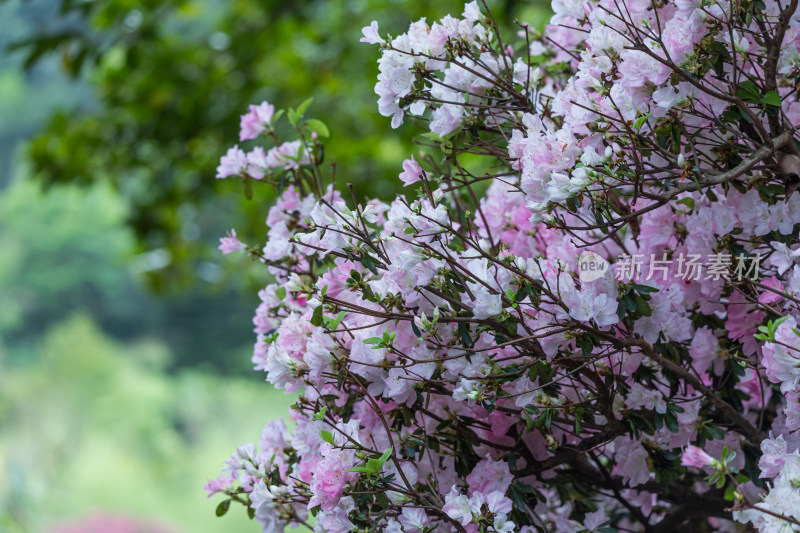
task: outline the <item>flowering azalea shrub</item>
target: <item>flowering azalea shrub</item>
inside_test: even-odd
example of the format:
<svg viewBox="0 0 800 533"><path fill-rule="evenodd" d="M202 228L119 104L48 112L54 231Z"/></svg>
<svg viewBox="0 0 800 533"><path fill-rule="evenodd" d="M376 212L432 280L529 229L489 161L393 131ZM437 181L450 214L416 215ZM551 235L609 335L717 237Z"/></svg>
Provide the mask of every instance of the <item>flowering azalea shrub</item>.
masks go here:
<svg viewBox="0 0 800 533"><path fill-rule="evenodd" d="M309 103L281 112L264 102L242 117L241 140L258 142L248 152L236 146L223 157L216 177L275 185L279 197L267 214L267 244L244 245L232 231L220 247L226 254L242 249L262 262L273 279L259 294L253 362L272 385L300 396L291 413L291 432L283 422L269 422L258 444L240 446L207 490L225 495L217 514L241 502L267 533L303 523L319 532L740 531L800 532L800 242L800 151L796 133L800 120L800 27L796 0L631 0L554 0L552 22L541 35L526 24L504 35L485 5L467 4L461 17L415 22L403 36L383 36L376 22L365 28L363 42L379 46L378 110L397 127L408 121L421 128L420 149L397 170L407 193L387 201L357 199L323 157L327 126L304 116Z"/></svg>

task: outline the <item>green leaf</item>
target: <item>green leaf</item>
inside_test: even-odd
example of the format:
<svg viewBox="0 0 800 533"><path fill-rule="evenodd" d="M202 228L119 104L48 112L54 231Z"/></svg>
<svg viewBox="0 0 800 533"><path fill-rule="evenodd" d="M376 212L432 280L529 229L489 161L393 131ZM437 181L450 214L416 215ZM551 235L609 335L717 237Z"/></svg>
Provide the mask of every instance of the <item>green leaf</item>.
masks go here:
<svg viewBox="0 0 800 533"><path fill-rule="evenodd" d="M329 325L328 329L332 330L336 330L339 326L346 315L346 311L342 311L338 313L336 318L329 323Z"/></svg>
<svg viewBox="0 0 800 533"><path fill-rule="evenodd" d="M272 118L271 123L272 125L276 124L281 117L282 117L285 112L285 110L284 109L280 109L275 112Z"/></svg>
<svg viewBox="0 0 800 533"><path fill-rule="evenodd" d="M313 97L306 100L298 107L296 111L296 115L298 119L302 117L307 109L311 105L313 101Z"/></svg>
<svg viewBox="0 0 800 533"><path fill-rule="evenodd" d="M475 345L470 335L468 328L466 324L461 321L458 326L458 331L462 340L462 341L467 348L471 348Z"/></svg>
<svg viewBox="0 0 800 533"><path fill-rule="evenodd" d="M345 470L349 472L366 473L371 475L374 474L378 474L382 469L386 461L392 453L393 448L389 448L378 458L369 458L364 466L358 466Z"/></svg>
<svg viewBox="0 0 800 533"><path fill-rule="evenodd" d="M306 125L311 131L316 132L318 136L326 138L330 136L329 130L327 126L321 121L317 119L310 119L306 121Z"/></svg>
<svg viewBox="0 0 800 533"><path fill-rule="evenodd" d="M638 312L645 316L651 316L652 312L650 305L642 298L637 295L635 299Z"/></svg>
<svg viewBox="0 0 800 533"><path fill-rule="evenodd" d="M754 102L756 103L761 102L760 90L756 84L750 80L747 80L740 83L737 89L737 95L742 99L749 102Z"/></svg>
<svg viewBox="0 0 800 533"><path fill-rule="evenodd" d="M364 344L380 344L382 341L382 339L378 337L373 337L363 340Z"/></svg>
<svg viewBox="0 0 800 533"><path fill-rule="evenodd" d="M221 502L216 508L215 513L217 517L221 517L225 515L228 511L232 500L228 499Z"/></svg>
<svg viewBox="0 0 800 533"><path fill-rule="evenodd" d="M390 448L386 450L378 460L379 461L381 466L387 461L391 454L393 450L394 449L390 447Z"/></svg>
<svg viewBox="0 0 800 533"><path fill-rule="evenodd" d="M577 338L577 341L582 351L585 356L590 356L594 347L594 343L593 343L592 339L585 335L582 335Z"/></svg>
<svg viewBox="0 0 800 533"><path fill-rule="evenodd" d="M419 137L438 141L442 139L443 138L436 133L432 132L426 132L421 134L420 133Z"/></svg>
<svg viewBox="0 0 800 533"><path fill-rule="evenodd" d="M664 417L664 421L667 427L671 433L678 433L679 429L678 419L672 412L668 412Z"/></svg>
<svg viewBox="0 0 800 533"><path fill-rule="evenodd" d="M719 426L710 425L706 427L707 432L716 440L721 440L725 438L725 433Z"/></svg>
<svg viewBox="0 0 800 533"><path fill-rule="evenodd" d="M518 302L520 302L525 299L528 294L528 286L524 283L522 283L514 297L513 301Z"/></svg>
<svg viewBox="0 0 800 533"><path fill-rule="evenodd" d="M739 120L741 120L742 116L738 108L733 106L731 106L724 111L720 117L723 122L732 123L738 123Z"/></svg>
<svg viewBox="0 0 800 533"><path fill-rule="evenodd" d="M365 253L361 253L361 261L362 265L374 274L377 275L378 271L374 264L374 263L369 255Z"/></svg>
<svg viewBox="0 0 800 533"><path fill-rule="evenodd" d="M640 117L635 121L634 126L635 130L638 132L646 122L650 115L649 113Z"/></svg>
<svg viewBox="0 0 800 533"><path fill-rule="evenodd" d="M318 327L323 325L323 314L322 305L320 305L314 309L311 320L311 324Z"/></svg>
<svg viewBox="0 0 800 533"><path fill-rule="evenodd" d="M371 474L377 474L380 470L382 466L377 459L371 458L366 462L366 467L367 471Z"/></svg>
<svg viewBox="0 0 800 533"><path fill-rule="evenodd" d="M762 101L765 104L775 106L781 106L781 99L779 94L774 90L769 91L763 96Z"/></svg>
<svg viewBox="0 0 800 533"><path fill-rule="evenodd" d="M361 466L357 466L359 467L354 467L344 470L347 472L368 473L372 473L367 467Z"/></svg>
<svg viewBox="0 0 800 533"><path fill-rule="evenodd" d="M329 431L325 430L321 430L321 437L323 441L332 445L335 445L334 441L333 436Z"/></svg>
<svg viewBox="0 0 800 533"><path fill-rule="evenodd" d="M655 287L651 287L646 285L637 284L633 284L630 286L636 290L636 291L640 293L644 293L659 292L659 289Z"/></svg>
<svg viewBox="0 0 800 533"><path fill-rule="evenodd" d="M285 189L286 185L286 172L281 172L279 183L277 189L277 193L280 197L282 194Z"/></svg>

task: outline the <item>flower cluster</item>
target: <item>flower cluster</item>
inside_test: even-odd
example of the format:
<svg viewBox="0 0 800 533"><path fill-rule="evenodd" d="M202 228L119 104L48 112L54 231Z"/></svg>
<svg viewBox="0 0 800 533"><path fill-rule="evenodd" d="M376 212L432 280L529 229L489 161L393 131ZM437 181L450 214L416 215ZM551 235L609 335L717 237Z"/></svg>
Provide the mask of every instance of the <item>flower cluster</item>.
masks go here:
<svg viewBox="0 0 800 533"><path fill-rule="evenodd" d="M737 520L744 522L752 522L761 531L789 531L796 530L797 523L800 519L800 452L798 448L800 444L795 438L791 444L782 437L766 439L761 444L762 456L759 462L759 466L762 472L762 477L774 478L769 492L760 503L745 510L735 512Z"/></svg>
<svg viewBox="0 0 800 533"><path fill-rule="evenodd" d="M690 519L708 530L737 531L749 523L763 532L800 531L800 433L800 191L800 98L800 25L796 1L646 0L553 0L554 17L542 36L524 23L512 42L504 39L492 14L472 1L459 18L415 22L399 37L382 36L376 21L364 29L363 42L379 45L378 108L397 128L407 119L423 126L422 149L404 162L399 177L408 192L388 202L345 197L335 190L321 161L327 126L305 116L309 102L284 113L263 102L242 117L240 141L270 142L272 147L233 148L222 158L217 177L275 185L279 197L268 213L266 244L247 247L231 232L219 246L225 254L242 249L265 265L271 280L259 294L253 363L275 387L300 395L291 412L291 430L270 422L258 447L246 444L234 453L208 491L225 494L219 515L235 500L245 504L267 533L302 523L318 532L480 532L675 531ZM714 266L714 275L682 276L683 257L729 257ZM581 258L590 253L611 267L582 277ZM276 124L284 115L292 128L291 140L283 141ZM641 266L620 277L624 258L641 258Z"/></svg>

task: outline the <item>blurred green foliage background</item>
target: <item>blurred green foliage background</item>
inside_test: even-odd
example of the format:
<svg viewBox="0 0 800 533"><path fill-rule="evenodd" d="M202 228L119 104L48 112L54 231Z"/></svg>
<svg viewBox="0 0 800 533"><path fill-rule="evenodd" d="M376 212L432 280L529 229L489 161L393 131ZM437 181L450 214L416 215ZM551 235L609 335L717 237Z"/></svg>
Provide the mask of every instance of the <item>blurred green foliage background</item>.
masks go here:
<svg viewBox="0 0 800 533"><path fill-rule="evenodd" d="M412 125L392 132L388 120L378 114L374 94L378 49L359 43L361 27L376 19L385 33L400 34L411 20L461 14L464 2L404 0L0 0L0 287L0 532L56 532L58 524L78 523L69 532L95 532L82 517L107 513L154 520L179 532L256 531L241 512L218 520L201 487L242 440L257 440L266 421L285 415L293 398L273 389L250 369L251 315L257 303L255 289L267 281L258 265L240 257L223 260L216 250L217 239L232 226L249 242L263 241L269 190L247 202L238 182L213 179L218 157L238 139L239 114L265 98L278 107L295 106L311 95L315 101L307 114L323 120L332 132L325 157L337 164L337 183L352 182L360 195L389 197L398 191L399 164L414 150ZM546 2L489 2L500 24L512 29L515 17L541 27L550 15ZM108 533L134 531L106 524ZM137 531L156 531L146 524Z"/></svg>

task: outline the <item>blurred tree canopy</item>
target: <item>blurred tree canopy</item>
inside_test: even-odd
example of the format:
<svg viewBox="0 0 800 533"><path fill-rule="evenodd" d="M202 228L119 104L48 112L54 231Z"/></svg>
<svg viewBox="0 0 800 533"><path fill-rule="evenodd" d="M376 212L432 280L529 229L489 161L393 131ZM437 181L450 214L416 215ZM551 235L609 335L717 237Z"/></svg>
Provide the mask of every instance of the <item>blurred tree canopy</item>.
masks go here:
<svg viewBox="0 0 800 533"><path fill-rule="evenodd" d="M196 283L194 290L165 294L157 298L143 287L138 274L158 260L158 255L151 252L133 256L135 240L132 230L124 224L126 213L125 203L107 182L84 187L68 184L57 184L46 194L30 180L16 179L0 196L0 303L0 346L32 346L44 331L76 312L85 313L109 335L119 341L129 342L142 338L158 338L168 346L172 355L170 369L192 367L230 374L242 373L251 374L249 361L252 303L233 287L212 291L203 290L203 282ZM12 350L12 363L24 366L27 353Z"/></svg>
<svg viewBox="0 0 800 533"><path fill-rule="evenodd" d="M23 5L17 0L4 2L0 0L0 20L4 24L0 36L0 187L6 186L12 175L12 165L17 148L23 141L39 131L56 108L80 103L84 107L94 101L87 81L81 78L71 79L61 74L57 56L41 57L24 70L21 54L7 54L1 53L14 43L37 31L38 21L48 18L46 6L40 2L27 2ZM54 22L54 30L70 23L69 17L60 22Z"/></svg>
<svg viewBox="0 0 800 533"><path fill-rule="evenodd" d="M337 162L337 182L352 182L361 194L386 196L397 190L399 164L412 151L413 126L388 135L390 121L378 114L373 88L377 71L377 50L359 42L361 28L376 18L384 31L399 35L411 21L424 16L435 20L448 13L461 14L463 0L443 0L432 4L423 0L324 0L287 2L280 0L62 0L55 17L51 2L23 2L22 9L47 10L36 30L12 43L8 50L23 57L28 68L56 54L69 74L88 79L96 92L97 106L57 113L28 149L35 175L44 183L109 181L121 191L129 207L129 218L142 250L160 249L166 258L161 268L152 269L151 282L160 287L178 288L195 280L203 262L214 252L208 243L233 225L255 243L264 236L263 210L256 201L247 202L239 192L220 194L240 184L213 178L219 156L238 138L239 117L249 104L266 99L280 107L295 106L311 95L315 100L308 113L327 122L333 135L327 144L328 160ZM511 26L515 16L538 26L547 19L549 7L541 0L519 9L514 0L490 4L500 23Z"/></svg>

